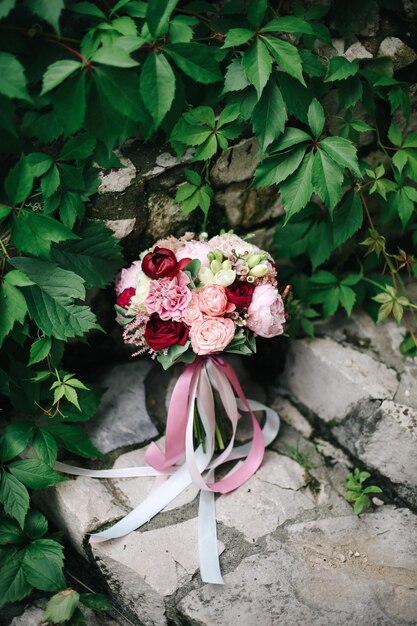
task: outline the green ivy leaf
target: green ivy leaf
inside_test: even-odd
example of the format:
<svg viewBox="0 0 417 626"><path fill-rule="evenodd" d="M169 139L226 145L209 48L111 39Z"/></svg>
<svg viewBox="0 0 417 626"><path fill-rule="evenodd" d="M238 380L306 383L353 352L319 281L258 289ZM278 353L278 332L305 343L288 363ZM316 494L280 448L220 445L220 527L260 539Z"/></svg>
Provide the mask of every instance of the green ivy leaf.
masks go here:
<svg viewBox="0 0 417 626"><path fill-rule="evenodd" d="M299 17L291 16L285 16L283 17L275 18L266 24L261 30L261 32L280 32L297 33L311 35L315 34L312 26L307 22Z"/></svg>
<svg viewBox="0 0 417 626"><path fill-rule="evenodd" d="M64 145L61 150L59 157L60 160L72 160L85 159L93 154L96 143L95 139L91 137L86 133L82 133L68 140Z"/></svg>
<svg viewBox="0 0 417 626"><path fill-rule="evenodd" d="M27 311L27 307L25 299L21 291L6 281L4 281L0 286L0 346L1 346L5 338L12 330L16 322L23 324Z"/></svg>
<svg viewBox="0 0 417 626"><path fill-rule="evenodd" d="M323 107L317 99L313 99L309 107L307 115L309 125L315 139L319 138L323 131L325 121L325 117Z"/></svg>
<svg viewBox="0 0 417 626"><path fill-rule="evenodd" d="M358 167L357 152L356 147L349 141L340 137L327 137L319 142L319 147L323 149L331 159L341 166L349 169L354 173L356 177L361 178L362 176Z"/></svg>
<svg viewBox="0 0 417 626"><path fill-rule="evenodd" d="M140 90L144 104L154 121L155 129L159 127L161 123L170 109L174 99L175 93L175 75L169 63L163 54L150 53L147 57L142 69L140 80Z"/></svg>
<svg viewBox="0 0 417 626"><path fill-rule="evenodd" d="M26 579L32 586L44 591L55 591L66 587L65 579L63 575L63 546L51 539L37 539L30 544L26 549L22 562L22 569Z"/></svg>
<svg viewBox="0 0 417 626"><path fill-rule="evenodd" d="M6 192L13 204L17 205L26 199L30 193L32 189L34 178L34 174L27 160L23 155L18 162L12 167L7 176L4 183Z"/></svg>
<svg viewBox="0 0 417 626"><path fill-rule="evenodd" d="M170 44L165 47L165 51L174 61L177 66L188 76L198 82L205 84L209 84L224 80L221 72L213 50L209 47L203 44L193 42L189 43Z"/></svg>
<svg viewBox="0 0 417 626"><path fill-rule="evenodd" d="M21 558L17 556L8 559L0 565L0 608L6 604L19 601L29 594L33 587L29 584L24 575L21 564Z"/></svg>
<svg viewBox="0 0 417 626"><path fill-rule="evenodd" d="M32 12L50 24L60 36L59 20L61 13L64 8L64 0L55 0L52 2L49 0L26 0L27 5L31 8Z"/></svg>
<svg viewBox="0 0 417 626"><path fill-rule="evenodd" d="M29 315L46 335L55 337L64 340L70 337L81 336L88 330L94 328L99 329L94 315L88 307L73 304L73 298L85 299L85 291L83 279L74 273L57 267L54 263L21 257L12 259L12 264L30 278L34 284L28 287L23 288L28 306Z"/></svg>
<svg viewBox="0 0 417 626"><path fill-rule="evenodd" d="M85 222L77 232L79 238L75 241L66 241L52 247L52 259L63 268L75 273L85 281L85 286L88 290L93 287L103 288L109 284L122 264L122 253L118 242L114 237L111 231L101 221Z"/></svg>
<svg viewBox="0 0 417 626"><path fill-rule="evenodd" d="M43 82L41 95L44 95L59 85L67 78L75 72L83 67L83 63L79 61L69 60L61 60L63 61L58 61L50 65L47 69L43 77Z"/></svg>
<svg viewBox="0 0 417 626"><path fill-rule="evenodd" d="M151 35L155 38L165 35L168 31L169 19L179 0L149 0L146 13L146 21Z"/></svg>
<svg viewBox="0 0 417 626"><path fill-rule="evenodd" d="M34 434L33 447L34 451L41 461L52 467L56 461L57 457L58 447L55 439L51 433L46 429L41 427L37 427Z"/></svg>
<svg viewBox="0 0 417 626"><path fill-rule="evenodd" d="M269 79L260 99L253 111L251 120L253 130L260 144L261 151L265 151L267 148L285 128L285 123L288 118L284 101L281 92L274 79Z"/></svg>
<svg viewBox="0 0 417 626"><path fill-rule="evenodd" d="M255 41L243 55L242 60L242 64L248 80L256 89L259 99L271 73L272 67L271 59L267 48L263 42L259 39L256 39Z"/></svg>
<svg viewBox="0 0 417 626"><path fill-rule="evenodd" d="M106 611L111 609L111 604L107 598L107 597L102 594L96 593L84 593L80 594L80 602L89 608L90 608L96 611Z"/></svg>
<svg viewBox="0 0 417 626"><path fill-rule="evenodd" d="M344 196L343 203L334 213L333 224L333 230L334 246L337 247L341 245L361 228L363 220L363 209L359 194L355 192L349 192Z"/></svg>
<svg viewBox="0 0 417 626"><path fill-rule="evenodd" d="M267 0L249 0L247 7L247 13L248 19L253 28L258 29L260 26L264 17L268 4Z"/></svg>
<svg viewBox="0 0 417 626"><path fill-rule="evenodd" d="M2 462L6 462L17 456L27 448L32 438L34 431L34 427L30 422L21 421L8 425L3 432L1 440L0 457Z"/></svg>
<svg viewBox="0 0 417 626"><path fill-rule="evenodd" d="M0 545L19 545L25 538L23 532L16 520L4 517L0 518Z"/></svg>
<svg viewBox="0 0 417 626"><path fill-rule="evenodd" d="M49 355L52 345L52 341L50 337L41 337L32 344L30 350L30 359L28 365L30 366L39 362L45 359Z"/></svg>
<svg viewBox="0 0 417 626"><path fill-rule="evenodd" d="M12 517L16 519L22 529L23 529L25 517L29 508L29 494L25 486L17 478L5 471L2 470L0 482L0 501L3 505L5 512ZM0 593L0 606L3 595ZM2 578L0 573L0 587Z"/></svg>
<svg viewBox="0 0 417 626"><path fill-rule="evenodd" d="M301 58L297 48L290 43L277 38L267 37L262 37L262 40L265 41L269 49L276 61L283 71L293 77L305 86L306 84L302 73L303 69Z"/></svg>
<svg viewBox="0 0 417 626"><path fill-rule="evenodd" d="M73 233L65 226L55 219L27 210L22 209L14 216L11 234L11 238L14 245L19 249L24 252L45 258L50 258L51 242L58 242L73 239L78 239L77 235Z"/></svg>
<svg viewBox="0 0 417 626"><path fill-rule="evenodd" d="M244 28L232 28L226 32L225 41L223 48L237 47L245 43L254 37L255 33L251 30Z"/></svg>
<svg viewBox="0 0 417 626"><path fill-rule="evenodd" d="M139 66L138 62L131 58L129 53L124 50L118 45L115 43L108 45L104 45L96 51L92 57L92 62L119 68L129 68Z"/></svg>
<svg viewBox="0 0 417 626"><path fill-rule="evenodd" d="M339 57L335 56L330 59L328 70L323 82L332 82L336 81L345 80L350 77L355 75L359 70L359 63L356 61L350 62L344 57Z"/></svg>
<svg viewBox="0 0 417 626"><path fill-rule="evenodd" d="M12 475L26 486L32 489L42 489L66 480L68 479L56 472L44 462L38 459L25 459L12 462L7 466Z"/></svg>
<svg viewBox="0 0 417 626"><path fill-rule="evenodd" d="M48 431L52 434L61 446L67 450L85 458L104 458L102 453L96 448L88 438L83 430L75 426L67 424L50 424L48 427Z"/></svg>
<svg viewBox="0 0 417 626"><path fill-rule="evenodd" d="M77 608L80 596L75 590L69 588L51 597L45 609L44 620L56 624L60 624L70 619L74 613L75 609Z"/></svg>
<svg viewBox="0 0 417 626"><path fill-rule="evenodd" d="M226 71L224 86L224 93L239 91L243 90L250 86L250 84L246 76L245 70L244 70L241 57L239 57L232 60Z"/></svg>
<svg viewBox="0 0 417 626"><path fill-rule="evenodd" d="M86 109L86 73L82 72L74 76L72 76L56 89L51 92L49 96L52 102L56 116L63 129L65 136L69 136L80 129L84 120ZM98 67L95 72L98 73Z"/></svg>
<svg viewBox="0 0 417 626"><path fill-rule="evenodd" d="M286 221L304 207L310 199L313 192L312 176L313 160L313 155L311 152L305 156L299 168L281 184L280 189L282 201L286 212Z"/></svg>
<svg viewBox="0 0 417 626"><path fill-rule="evenodd" d="M48 522L46 518L40 511L34 510L30 510L27 515L25 520L24 529L25 534L33 539L38 539L45 535L48 529Z"/></svg>
<svg viewBox="0 0 417 626"><path fill-rule="evenodd" d="M253 186L256 187L263 187L278 184L285 180L298 169L304 157L306 150L306 146L299 146L281 154L268 157L262 161L255 172Z"/></svg>
<svg viewBox="0 0 417 626"><path fill-rule="evenodd" d="M314 190L328 207L331 215L335 206L341 198L341 190L343 179L343 171L323 150L317 150L314 156L312 175L313 186Z"/></svg>
<svg viewBox="0 0 417 626"><path fill-rule="evenodd" d="M17 98L31 102L31 98L27 90L24 68L18 59L12 54L5 52L0 52L0 94L2 94L8 98Z"/></svg>

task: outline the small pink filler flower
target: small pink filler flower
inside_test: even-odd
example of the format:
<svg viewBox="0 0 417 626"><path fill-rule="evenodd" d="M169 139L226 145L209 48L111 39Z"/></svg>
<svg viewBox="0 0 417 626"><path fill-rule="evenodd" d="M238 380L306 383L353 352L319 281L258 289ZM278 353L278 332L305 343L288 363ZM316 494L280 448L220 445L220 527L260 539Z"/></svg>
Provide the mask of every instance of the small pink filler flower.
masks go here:
<svg viewBox="0 0 417 626"><path fill-rule="evenodd" d="M190 333L191 345L194 352L199 355L204 355L223 351L233 338L235 333L235 324L231 319L219 317L205 317L191 326Z"/></svg>

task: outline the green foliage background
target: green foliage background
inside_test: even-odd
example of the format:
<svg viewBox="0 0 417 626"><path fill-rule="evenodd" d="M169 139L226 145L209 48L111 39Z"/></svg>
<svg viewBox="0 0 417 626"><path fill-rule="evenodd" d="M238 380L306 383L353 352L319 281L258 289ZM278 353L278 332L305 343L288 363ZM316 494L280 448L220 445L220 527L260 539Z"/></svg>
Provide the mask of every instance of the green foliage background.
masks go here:
<svg viewBox="0 0 417 626"><path fill-rule="evenodd" d="M334 9L315 4L306 9L296 5L292 14L283 14L268 0L228 0L217 2L165 0L102 2L3 0L0 4L1 51L0 56L0 140L4 181L0 194L0 345L0 393L24 419L9 425L2 433L0 499L5 514L0 518L0 605L22 599L34 588L54 592L64 589L62 544L57 536L48 534L47 520L30 506L29 489L45 488L65 479L52 469L60 448L85 457L101 456L78 425L95 414L101 394L64 369L62 360L66 342L101 330L94 314L85 302L87 289L109 285L123 260L118 244L101 222L85 220L86 205L98 189L98 169L122 166L114 150L131 138L168 142L180 157L189 146L195 149L193 165L185 171L186 181L178 187L176 198L184 215L201 209L205 221L214 198L209 176L212 159L237 139L255 133L262 157L252 184L256 187L275 185L285 210L276 232L277 254L282 259L281 279L294 285L289 334L313 333L312 318L363 305L379 320L391 315L408 326L402 346L404 354L416 354L414 304L406 293L407 278L417 275L412 252L417 240L417 132L405 133L394 121L382 129L379 121L395 114L407 124L410 114L407 83L395 78L390 58L353 60L321 52L331 45L330 23L346 30L350 25L337 1ZM385 160L374 168L358 158L363 133L373 133ZM50 608L66 620L79 619L78 598L63 595ZM353 16L375 4L367 0L354 9ZM330 97L337 100L336 116L326 108ZM17 458L30 446L31 458Z"/></svg>

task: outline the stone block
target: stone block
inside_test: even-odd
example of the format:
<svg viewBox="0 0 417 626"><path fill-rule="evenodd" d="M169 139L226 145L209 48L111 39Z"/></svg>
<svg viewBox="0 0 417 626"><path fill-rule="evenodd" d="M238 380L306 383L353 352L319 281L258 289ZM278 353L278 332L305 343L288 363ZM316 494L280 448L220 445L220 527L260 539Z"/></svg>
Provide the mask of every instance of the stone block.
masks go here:
<svg viewBox="0 0 417 626"><path fill-rule="evenodd" d="M86 429L94 444L104 453L126 446L138 445L156 437L158 433L147 412L144 384L145 378L151 367L149 360L137 359L123 364L118 364L109 370L97 383L107 389L102 398L98 412L91 421L86 424Z"/></svg>
<svg viewBox="0 0 417 626"><path fill-rule="evenodd" d="M245 181L249 181L252 177L259 162L259 145L256 138L243 139L242 141L223 152L212 168L210 174L212 183L214 187L223 187L230 184Z"/></svg>
<svg viewBox="0 0 417 626"><path fill-rule="evenodd" d="M328 338L315 338L313 339L302 339L294 341L288 353L286 367L281 382L287 388L298 402L304 405L326 422L342 420L356 403L363 400L380 399L393 399L398 386L397 376L394 370L377 361L367 354L347 346L343 346Z"/></svg>
<svg viewBox="0 0 417 626"><path fill-rule="evenodd" d="M401 69L415 62L417 58L417 55L415 51L397 37L386 37L381 43L378 52L378 56L387 56L392 59L395 71Z"/></svg>

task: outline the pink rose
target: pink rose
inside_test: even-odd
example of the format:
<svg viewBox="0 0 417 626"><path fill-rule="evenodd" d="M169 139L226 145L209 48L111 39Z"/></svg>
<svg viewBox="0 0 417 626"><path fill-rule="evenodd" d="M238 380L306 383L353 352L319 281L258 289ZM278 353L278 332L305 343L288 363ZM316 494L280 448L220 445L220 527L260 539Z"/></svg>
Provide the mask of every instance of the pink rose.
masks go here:
<svg viewBox="0 0 417 626"><path fill-rule="evenodd" d="M183 309L182 314L182 318L183 322L189 326L192 326L195 322L200 321L203 317L200 308L198 295L196 292L192 292L192 296L190 301L187 306Z"/></svg>
<svg viewBox="0 0 417 626"><path fill-rule="evenodd" d="M252 301L248 309L247 327L261 337L270 338L282 334L285 321L284 307L281 296L278 293L277 289L267 283L256 287L253 293Z"/></svg>
<svg viewBox="0 0 417 626"><path fill-rule="evenodd" d="M200 290L198 294L200 309L202 313L211 316L222 316L224 313L233 311L236 308L234 304L228 302L225 288L223 286L216 284L212 284L205 286Z"/></svg>
<svg viewBox="0 0 417 626"><path fill-rule="evenodd" d="M204 317L202 320L198 321L191 326L190 333L191 345L194 352L199 355L204 355L223 351L234 337L235 331L235 324L231 319L218 317Z"/></svg>
<svg viewBox="0 0 417 626"><path fill-rule="evenodd" d="M124 291L129 288L136 288L136 284L138 275L141 269L141 261L135 261L127 268L122 269L116 278L115 289L118 296Z"/></svg>
<svg viewBox="0 0 417 626"><path fill-rule="evenodd" d="M176 251L176 256L178 261L185 258L197 259L200 260L202 267L209 267L208 253L212 251L211 246L207 242L195 241L185 242L185 244L180 249Z"/></svg>
<svg viewBox="0 0 417 626"><path fill-rule="evenodd" d="M157 313L162 320L167 320L182 321L182 312L191 300L192 293L188 288L189 279L185 273L180 272L173 278L164 278L152 281L150 285L149 292L144 302L149 314Z"/></svg>

